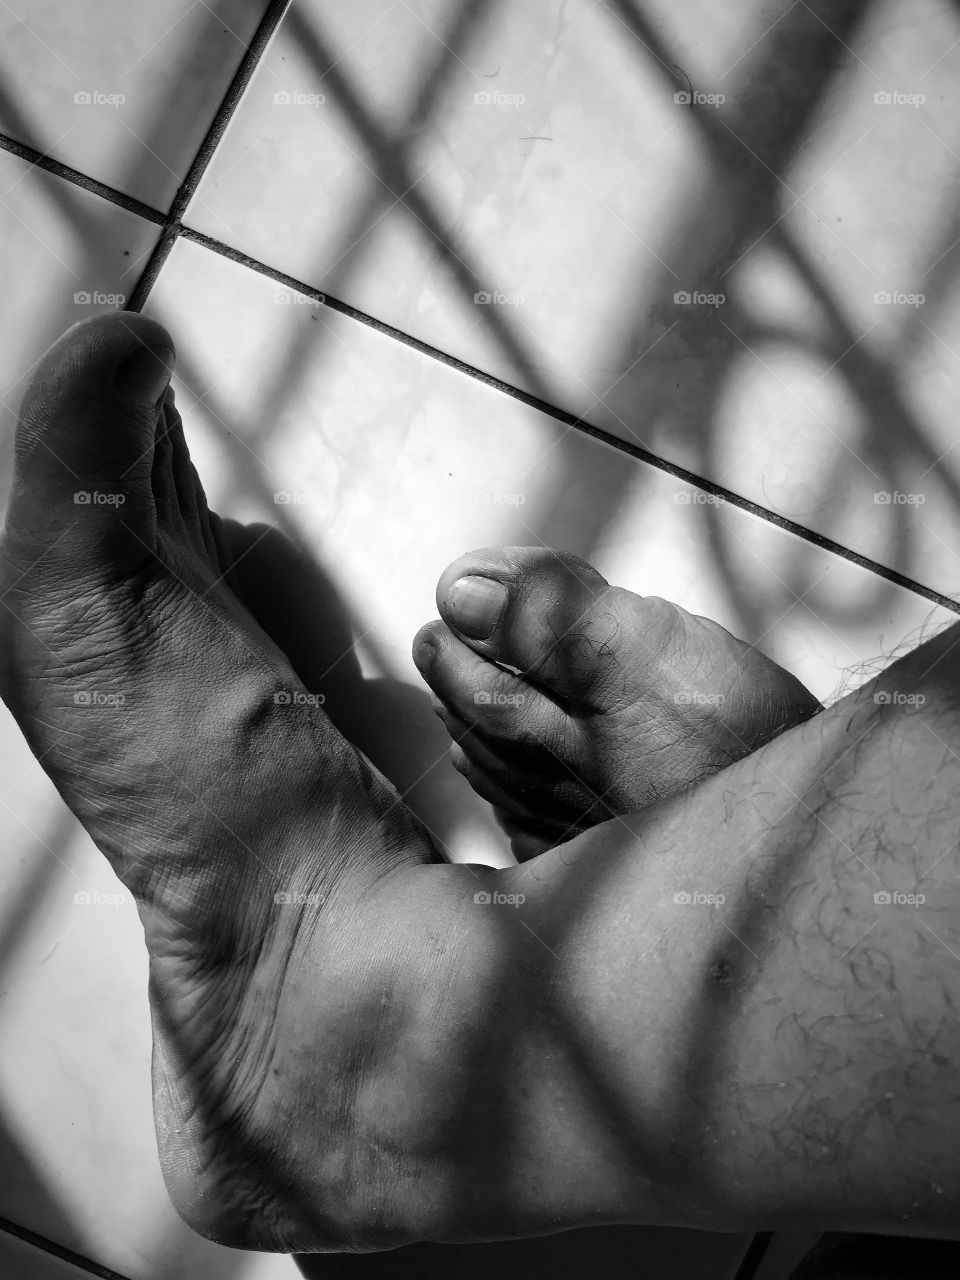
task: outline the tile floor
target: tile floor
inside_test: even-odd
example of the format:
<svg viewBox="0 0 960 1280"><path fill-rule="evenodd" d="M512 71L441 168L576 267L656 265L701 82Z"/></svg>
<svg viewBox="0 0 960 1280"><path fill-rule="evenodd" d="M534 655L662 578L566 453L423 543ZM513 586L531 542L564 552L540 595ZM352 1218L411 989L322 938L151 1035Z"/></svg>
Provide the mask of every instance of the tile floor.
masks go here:
<svg viewBox="0 0 960 1280"><path fill-rule="evenodd" d="M82 1280L90 1274L88 1270L72 1262L7 1233L0 1233L0 1263L4 1269L0 1273L12 1280Z"/></svg>
<svg viewBox="0 0 960 1280"><path fill-rule="evenodd" d="M31 365L68 323L134 297L173 332L181 355L175 385L196 461L217 510L281 525L312 554L316 575L303 585L335 713L457 859L504 862L508 854L490 818L446 760L446 744L409 657L411 635L434 612L433 585L444 564L472 546L539 542L580 553L625 587L668 596L759 643L827 698L902 643L949 619L960 575L952 405L956 393L957 118L960 10L933 0L841 6L754 0L720 3L548 0L535 7L427 0L357 0L349 5L161 2L145 13L125 4L6 2L0 8L0 312L0 464L7 475L14 413ZM4 710L0 716L0 1044L1 1216L130 1280L278 1280L298 1274L292 1259L237 1254L194 1238L169 1208L160 1177L150 1116L146 960L131 902L62 804ZM592 1252L611 1276L644 1251L645 1276L727 1280L748 1241L660 1232ZM72 1265L0 1233L0 1277L73 1275ZM253 73L222 137L220 104L237 74ZM186 228L166 257L152 257L171 207ZM555 1260L527 1245L524 1275L556 1275ZM215 118L218 126L206 171L194 159ZM680 291L726 295L723 304L673 301ZM609 435L600 440L570 427L578 414ZM652 461L622 451L618 439L651 451ZM475 1275L478 1262L462 1257L455 1274ZM873 302L881 291L925 300Z"/></svg>

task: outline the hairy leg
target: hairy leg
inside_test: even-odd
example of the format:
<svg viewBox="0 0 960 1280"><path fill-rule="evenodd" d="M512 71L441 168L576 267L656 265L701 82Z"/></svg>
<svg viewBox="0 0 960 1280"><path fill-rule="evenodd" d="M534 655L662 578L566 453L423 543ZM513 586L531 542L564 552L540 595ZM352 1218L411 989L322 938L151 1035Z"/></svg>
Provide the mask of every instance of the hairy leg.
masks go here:
<svg viewBox="0 0 960 1280"><path fill-rule="evenodd" d="M636 1146L678 1154L678 1181L685 1166L724 1220L757 1226L960 1235L960 1161L956 1156L960 1125L960 1026L960 870L956 831L960 822L960 627L953 627L883 673L875 682L680 797L609 823L505 876L529 887L524 921L557 954L576 954L564 983L582 1023L571 1017L564 1028L591 1066L598 1087ZM620 1009L620 1030L611 1042L603 1024L612 1005ZM551 907L560 895L570 908L565 921Z"/></svg>

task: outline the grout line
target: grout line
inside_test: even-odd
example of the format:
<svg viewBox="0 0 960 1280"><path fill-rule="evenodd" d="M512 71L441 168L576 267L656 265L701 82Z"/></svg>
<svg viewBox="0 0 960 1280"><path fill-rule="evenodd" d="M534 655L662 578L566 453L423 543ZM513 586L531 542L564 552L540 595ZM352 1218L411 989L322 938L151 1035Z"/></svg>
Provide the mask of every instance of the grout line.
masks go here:
<svg viewBox="0 0 960 1280"><path fill-rule="evenodd" d="M199 183L266 46L292 0L271 0L167 215L0 132L0 147L163 228L124 310L140 312L176 240L181 237L316 300L322 304L393 339L612 448L728 502L735 507L854 564L953 613L960 614L959 602L839 543L633 443L625 441L575 415L514 386L302 282L214 238L185 226L180 219Z"/></svg>
<svg viewBox="0 0 960 1280"><path fill-rule="evenodd" d="M0 1232L4 1232L41 1251L55 1256L79 1269L103 1280L127 1280L123 1276L97 1263L26 1228L22 1227L0 1216Z"/></svg>
<svg viewBox="0 0 960 1280"><path fill-rule="evenodd" d="M731 490L665 459L634 443L625 441L573 414L479 369L346 303L205 234L182 225L179 232L183 238L302 294L411 348L418 352L521 402L606 445L724 500L731 505L859 566L950 611L960 614L960 602L842 545Z"/></svg>
<svg viewBox="0 0 960 1280"><path fill-rule="evenodd" d="M244 92L268 44L292 0L271 0L264 15L230 84L171 207L169 216L171 221L179 224L187 206L202 178Z"/></svg>
<svg viewBox="0 0 960 1280"><path fill-rule="evenodd" d="M774 1234L770 1232L759 1232L754 1235L734 1275L732 1280L752 1280L760 1263L767 1251Z"/></svg>
<svg viewBox="0 0 960 1280"><path fill-rule="evenodd" d="M168 220L166 215L141 201L103 183L0 132L0 149L13 154L73 184L153 223L162 225Z"/></svg>
<svg viewBox="0 0 960 1280"><path fill-rule="evenodd" d="M164 228L124 309L135 312L141 311L179 234L182 216L201 181L210 161L269 42L292 0L271 0L209 127L163 221Z"/></svg>
<svg viewBox="0 0 960 1280"><path fill-rule="evenodd" d="M123 309L137 313L141 312L144 304L160 273L178 236L178 228L165 224L162 232L150 254L133 290Z"/></svg>

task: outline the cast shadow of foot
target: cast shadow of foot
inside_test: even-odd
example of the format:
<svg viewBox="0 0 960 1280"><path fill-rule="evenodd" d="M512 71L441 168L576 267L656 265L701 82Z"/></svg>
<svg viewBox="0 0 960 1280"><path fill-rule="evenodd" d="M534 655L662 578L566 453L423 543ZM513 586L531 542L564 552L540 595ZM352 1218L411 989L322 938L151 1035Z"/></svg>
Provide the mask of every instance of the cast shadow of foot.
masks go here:
<svg viewBox="0 0 960 1280"><path fill-rule="evenodd" d="M536 1238L463 1245L423 1243L375 1254L295 1255L296 1264L306 1280L488 1280L492 1275L504 1280L581 1280L586 1275L601 1275L606 1280L635 1280L639 1277L669 1277L673 1280L718 1280L733 1275L749 1243L748 1237L678 1229L630 1226L590 1227Z"/></svg>
<svg viewBox="0 0 960 1280"><path fill-rule="evenodd" d="M406 804L430 832L436 847L447 859L457 847L458 833L471 806L482 808L450 765L450 739L433 712L429 695L394 677L364 677L357 651L357 638L350 611L332 578L311 553L297 546L281 529L265 524L243 524L226 518L222 524L236 561L234 569L244 601L262 628L285 654L309 693L323 698L323 708L338 730L394 784ZM497 832L492 816L485 820L491 832Z"/></svg>

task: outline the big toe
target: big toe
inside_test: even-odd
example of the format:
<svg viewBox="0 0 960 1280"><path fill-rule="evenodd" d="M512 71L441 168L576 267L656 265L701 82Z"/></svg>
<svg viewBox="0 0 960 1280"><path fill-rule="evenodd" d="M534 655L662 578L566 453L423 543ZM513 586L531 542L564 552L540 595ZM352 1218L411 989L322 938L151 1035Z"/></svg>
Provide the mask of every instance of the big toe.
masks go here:
<svg viewBox="0 0 960 1280"><path fill-rule="evenodd" d="M486 661L515 669L523 680L543 689L571 709L607 710L616 699L625 674L627 658L634 653L642 636L636 615L637 596L609 585L598 571L574 555L544 548L512 547L477 550L454 562L441 574L436 599L441 616L455 636Z"/></svg>
<svg viewBox="0 0 960 1280"><path fill-rule="evenodd" d="M153 542L155 510L150 479L161 404L174 364L174 342L160 324L138 314L116 313L96 317L73 326L46 352L34 372L23 398L14 449L14 477L4 533L5 550L26 568L40 562L62 568L87 567L97 558L143 553Z"/></svg>

